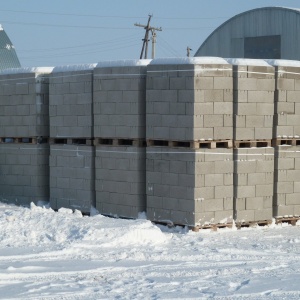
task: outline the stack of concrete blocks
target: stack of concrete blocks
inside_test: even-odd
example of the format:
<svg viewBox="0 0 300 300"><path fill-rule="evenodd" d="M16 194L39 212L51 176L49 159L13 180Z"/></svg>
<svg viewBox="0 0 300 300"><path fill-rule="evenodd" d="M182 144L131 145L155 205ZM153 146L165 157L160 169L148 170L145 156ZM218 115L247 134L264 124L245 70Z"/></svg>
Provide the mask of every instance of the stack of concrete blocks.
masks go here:
<svg viewBox="0 0 300 300"><path fill-rule="evenodd" d="M232 94L232 67L224 60L220 58L187 58L185 59L156 59L149 64L147 78L147 122L146 137L148 141L146 166L147 170L147 215L150 220L157 221L170 221L176 224L183 224L192 226L210 223L224 223L232 221L233 213L233 150L225 148L209 149L202 148L193 149L193 141L212 140L231 140L233 135L232 118L233 109Z"/></svg>
<svg viewBox="0 0 300 300"><path fill-rule="evenodd" d="M234 152L234 177L235 217L237 222L263 221L272 219L273 191L274 161L274 149L270 147L273 133L274 100L275 82L275 72L274 68L266 62L261 60L254 60L242 59L236 60L232 59L228 61L233 64L234 80L234 141L253 141L253 149L249 146L237 143ZM240 145L246 146L250 148L239 148ZM267 141L267 144L260 144L261 141Z"/></svg>
<svg viewBox="0 0 300 300"><path fill-rule="evenodd" d="M27 206L33 201L36 205L38 201L49 202L49 145L45 144L24 144L4 143L0 145L0 201L3 202Z"/></svg>
<svg viewBox="0 0 300 300"><path fill-rule="evenodd" d="M233 84L234 90L234 140L239 141L248 141L271 140L273 136L274 95L275 89L275 68L262 60L238 59L230 59L227 61L233 64L233 76L234 80Z"/></svg>
<svg viewBox="0 0 300 300"><path fill-rule="evenodd" d="M269 221L272 219L273 207L274 155L274 147L265 147L263 148L239 148L234 150L234 176L235 214L236 221L240 223L256 221Z"/></svg>
<svg viewBox="0 0 300 300"><path fill-rule="evenodd" d="M280 61L277 60L273 61L268 61L275 66L276 74L275 108L274 132L274 138L284 139L291 138L300 138L300 70L300 66L299 61Z"/></svg>
<svg viewBox="0 0 300 300"><path fill-rule="evenodd" d="M282 145L275 148L275 171L274 182L275 186L274 201L274 217L300 217L300 157L299 146Z"/></svg>
<svg viewBox="0 0 300 300"><path fill-rule="evenodd" d="M147 147L147 216L151 221L168 222L190 226L223 223L230 223L233 218L233 156L232 149L207 149L195 150L183 148L155 147Z"/></svg>
<svg viewBox="0 0 300 300"><path fill-rule="evenodd" d="M21 68L19 69L11 69L3 70L0 74L0 95L1 99L0 114L1 118L0 137L18 138L49 137L49 74L53 68Z"/></svg>
<svg viewBox="0 0 300 300"><path fill-rule="evenodd" d="M232 66L223 59L219 58L192 58L186 59L156 59L148 66L147 87L147 140L181 141L220 140L229 140L233 138L233 91Z"/></svg>
<svg viewBox="0 0 300 300"><path fill-rule="evenodd" d="M125 61L100 62L94 70L94 129L96 144L96 207L102 214L118 216L128 218L136 218L139 212L143 212L146 208L145 177L145 147L144 142L145 138L146 90L146 78L147 66L150 60L123 60Z"/></svg>
<svg viewBox="0 0 300 300"><path fill-rule="evenodd" d="M89 213L91 209L91 206L95 206L95 172L94 168L95 156L94 146L80 145L56 144L52 144L50 147L50 204L53 209L58 209L62 207L73 209L77 209L85 213Z"/></svg>
<svg viewBox="0 0 300 300"><path fill-rule="evenodd" d="M24 205L28 205L32 202L45 201L49 201L49 148L48 144L41 144L49 134L49 120L48 116L49 94L49 74L53 68L21 68L5 70L0 73L0 117L1 121L0 132L1 141L0 148L0 201Z"/></svg>
<svg viewBox="0 0 300 300"><path fill-rule="evenodd" d="M300 148L300 84L300 66L299 61L292 61L277 60L268 62L276 67L275 114L274 130L278 145L275 149L275 170L274 183L275 187L274 200L274 217L298 217L300 214Z"/></svg>
<svg viewBox="0 0 300 300"><path fill-rule="evenodd" d="M54 68L50 78L50 114L50 139L51 143L50 148L50 204L53 209L58 209L62 207L74 209L78 209L85 213L89 213L91 206L95 206L95 191L94 146L92 145L93 131L93 70L96 64L85 65L63 66Z"/></svg>

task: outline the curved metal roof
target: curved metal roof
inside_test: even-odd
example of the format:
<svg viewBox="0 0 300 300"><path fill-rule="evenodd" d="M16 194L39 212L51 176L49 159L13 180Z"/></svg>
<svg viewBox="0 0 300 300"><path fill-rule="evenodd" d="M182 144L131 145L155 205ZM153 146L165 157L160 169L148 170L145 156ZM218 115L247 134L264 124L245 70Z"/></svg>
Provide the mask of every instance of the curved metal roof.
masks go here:
<svg viewBox="0 0 300 300"><path fill-rule="evenodd" d="M223 35L225 30L228 36L231 30L231 37L234 38L238 36L237 31L240 35L241 29L239 28L234 28L233 24L237 24L240 22L241 27L245 25L241 23L247 19L249 19L253 16L262 17L264 18L271 15L275 13L279 14L288 13L296 14L300 21L300 9L296 8L280 7L265 7L253 9L236 15L226 21L217 28L209 35L196 52L195 55L196 56L204 55L201 50L207 47L207 43L212 43L212 40L222 32ZM258 31L260 30L254 28L259 25L255 23L255 19L252 19L254 22L250 30L250 25L248 25L248 31L253 31L253 35L257 34L259 37ZM215 53L205 53L205 55L212 55L223 56ZM286 17L286 23L291 22ZM270 28L275 24L268 24ZM279 22L279 20L276 21Z"/></svg>
<svg viewBox="0 0 300 300"><path fill-rule="evenodd" d="M6 33L2 27L0 27L0 69L17 68L21 67L20 63L13 45Z"/></svg>

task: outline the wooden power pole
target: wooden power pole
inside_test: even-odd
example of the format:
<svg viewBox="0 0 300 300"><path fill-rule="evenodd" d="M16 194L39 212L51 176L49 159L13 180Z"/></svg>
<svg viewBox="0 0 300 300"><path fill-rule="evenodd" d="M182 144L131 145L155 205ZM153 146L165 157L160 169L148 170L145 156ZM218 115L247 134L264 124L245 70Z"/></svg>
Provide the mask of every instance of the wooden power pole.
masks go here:
<svg viewBox="0 0 300 300"><path fill-rule="evenodd" d="M134 25L139 27L143 27L145 30L145 35L143 40L143 44L140 56L140 59L142 59L144 54L144 58L147 59L148 53L149 31L150 32L151 30L152 36L152 59L155 58L155 53L156 35L156 31L162 31L162 28L151 27L150 24L150 20L151 22L152 15L149 15L147 25L143 25L136 23Z"/></svg>

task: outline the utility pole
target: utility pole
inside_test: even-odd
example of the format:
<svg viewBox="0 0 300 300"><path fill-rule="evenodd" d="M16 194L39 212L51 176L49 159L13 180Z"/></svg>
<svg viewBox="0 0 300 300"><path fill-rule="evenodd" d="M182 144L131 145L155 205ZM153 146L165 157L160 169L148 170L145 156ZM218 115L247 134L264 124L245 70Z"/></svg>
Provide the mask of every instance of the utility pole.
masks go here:
<svg viewBox="0 0 300 300"><path fill-rule="evenodd" d="M152 15L149 15L147 25L143 25L136 23L134 25L139 27L143 27L145 30L145 35L143 40L143 44L140 56L140 59L142 59L144 53L144 58L147 59L148 53L149 31L150 32L151 30L152 36L152 59L155 58L155 53L156 35L156 31L162 31L162 28L151 27L150 24L150 20L151 22Z"/></svg>
<svg viewBox="0 0 300 300"><path fill-rule="evenodd" d="M155 30L152 30L152 59L156 58L155 57L155 50L156 38L156 34Z"/></svg>
<svg viewBox="0 0 300 300"><path fill-rule="evenodd" d="M187 57L190 57L190 51L194 51L189 47L187 47Z"/></svg>

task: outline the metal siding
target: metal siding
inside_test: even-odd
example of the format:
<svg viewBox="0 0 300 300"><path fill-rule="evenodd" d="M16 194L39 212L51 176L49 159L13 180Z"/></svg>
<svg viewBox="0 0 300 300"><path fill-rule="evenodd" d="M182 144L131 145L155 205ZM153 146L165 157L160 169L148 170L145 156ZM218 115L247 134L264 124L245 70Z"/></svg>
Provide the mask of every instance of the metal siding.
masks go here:
<svg viewBox="0 0 300 300"><path fill-rule="evenodd" d="M200 56L204 55L209 56L232 57L238 57L237 54L243 55L240 51L237 52L237 45L232 45L232 40L238 39L242 39L245 37L252 37L274 35L281 35L281 58L286 59L291 59L300 60L300 40L299 36L300 28L300 11L298 10L274 7L275 8L267 8L257 9L238 15L221 25L201 46L196 53L195 56Z"/></svg>
<svg viewBox="0 0 300 300"><path fill-rule="evenodd" d="M4 30L0 30L0 69L14 68L18 68L21 67L20 63L15 50L9 38L5 32Z"/></svg>

